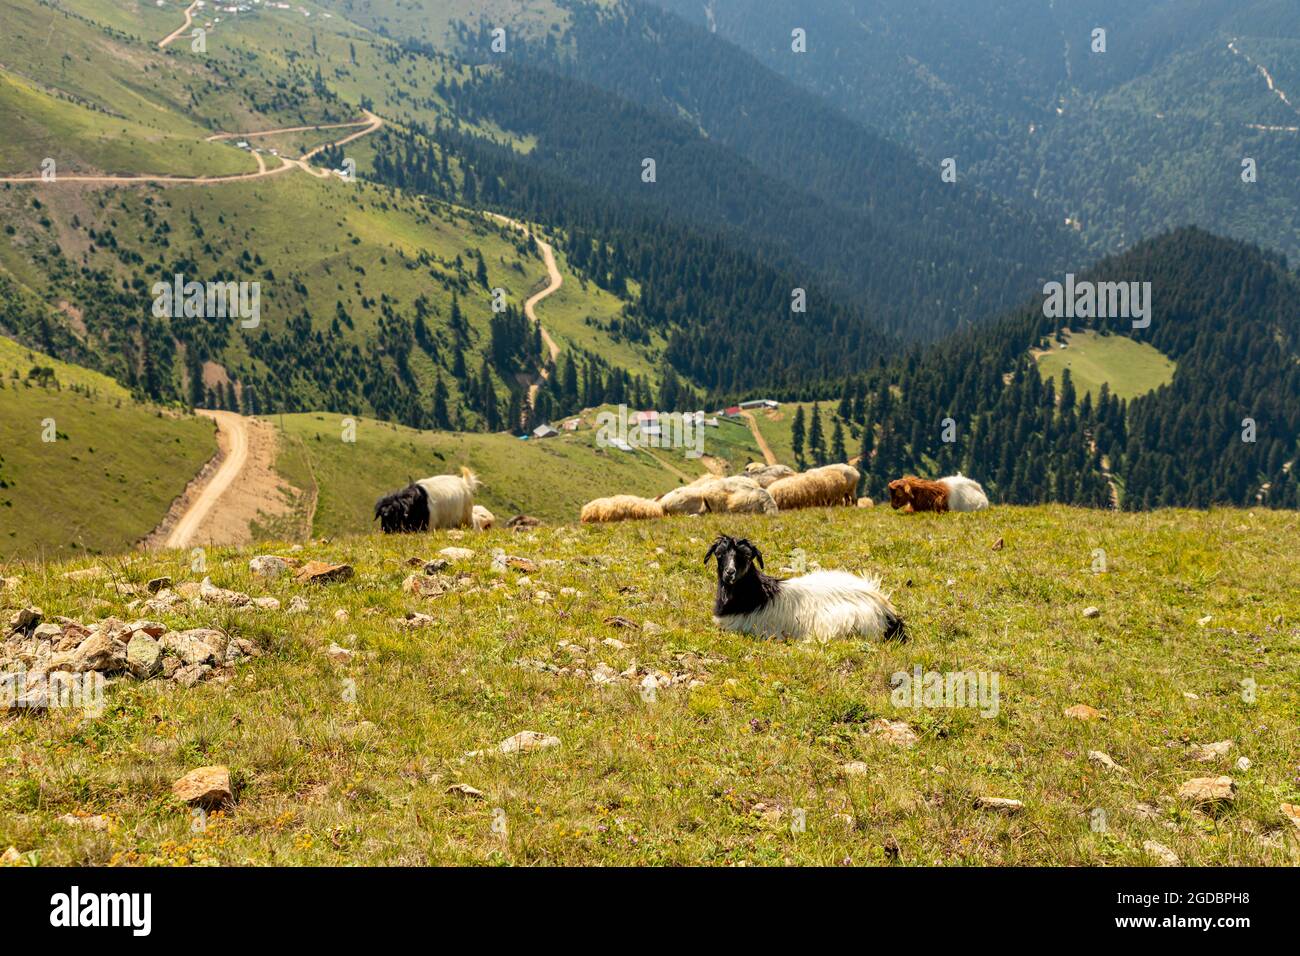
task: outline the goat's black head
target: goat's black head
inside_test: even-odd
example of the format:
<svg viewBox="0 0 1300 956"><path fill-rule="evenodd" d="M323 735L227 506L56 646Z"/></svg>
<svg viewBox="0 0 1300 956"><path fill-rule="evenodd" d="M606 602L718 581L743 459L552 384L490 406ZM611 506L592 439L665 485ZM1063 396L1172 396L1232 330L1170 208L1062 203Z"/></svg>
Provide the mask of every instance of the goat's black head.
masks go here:
<svg viewBox="0 0 1300 956"><path fill-rule="evenodd" d="M724 535L719 535L704 556L704 564L712 557L716 557L719 583L731 585L745 578L756 564L760 569L764 567L763 557L760 550L745 538L737 539Z"/></svg>
<svg viewBox="0 0 1300 956"><path fill-rule="evenodd" d="M375 519L380 521L382 531L387 534L428 530L429 514L427 497L423 488L417 484L412 484L405 488L382 497L375 505Z"/></svg>

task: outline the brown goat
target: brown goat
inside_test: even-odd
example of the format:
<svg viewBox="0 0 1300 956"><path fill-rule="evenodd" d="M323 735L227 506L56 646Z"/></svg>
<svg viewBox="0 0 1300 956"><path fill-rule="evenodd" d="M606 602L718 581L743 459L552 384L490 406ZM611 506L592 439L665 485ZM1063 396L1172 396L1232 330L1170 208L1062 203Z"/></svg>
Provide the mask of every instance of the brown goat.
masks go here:
<svg viewBox="0 0 1300 956"><path fill-rule="evenodd" d="M910 513L921 511L933 511L940 514L949 511L949 488L940 482L930 481L914 476L905 476L889 483L888 487L890 494L892 507Z"/></svg>

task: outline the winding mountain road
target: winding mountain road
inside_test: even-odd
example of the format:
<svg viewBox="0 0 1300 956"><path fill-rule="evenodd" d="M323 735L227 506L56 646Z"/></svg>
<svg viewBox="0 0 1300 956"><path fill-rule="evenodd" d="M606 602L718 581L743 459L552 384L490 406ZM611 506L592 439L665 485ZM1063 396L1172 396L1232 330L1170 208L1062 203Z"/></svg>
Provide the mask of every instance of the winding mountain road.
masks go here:
<svg viewBox="0 0 1300 956"><path fill-rule="evenodd" d="M537 325L544 343L550 354L551 363L556 364L561 350L536 315L536 305L560 289L563 283L563 277L558 268L552 245L530 230L524 223L496 213L488 213L490 217L504 224L530 235L540 251L548 274L548 285L528 298L523 305L526 317ZM541 383L533 383L529 389L529 401L534 402ZM549 379L549 369L543 368L540 373L541 380Z"/></svg>
<svg viewBox="0 0 1300 956"><path fill-rule="evenodd" d="M1227 44L1228 49L1234 54L1243 58L1247 64L1254 66L1258 73L1263 77L1269 91L1275 94L1286 106L1300 115L1300 111L1283 90L1276 85L1273 76L1263 64L1255 62L1250 56L1236 46L1237 38L1233 37ZM1298 127L1255 124L1247 124L1249 128L1264 131L1293 132L1300 131Z"/></svg>

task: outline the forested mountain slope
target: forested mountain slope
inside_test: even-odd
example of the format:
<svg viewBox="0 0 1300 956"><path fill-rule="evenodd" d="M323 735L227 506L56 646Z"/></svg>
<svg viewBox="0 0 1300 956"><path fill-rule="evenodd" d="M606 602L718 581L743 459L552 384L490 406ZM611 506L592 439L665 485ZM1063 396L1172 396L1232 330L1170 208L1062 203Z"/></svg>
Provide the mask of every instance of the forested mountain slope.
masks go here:
<svg viewBox="0 0 1300 956"><path fill-rule="evenodd" d="M1202 507L1217 503L1298 506L1296 463L1300 448L1300 281L1260 249L1190 228L1149 240L1079 276L1078 280L1151 282L1151 326L1134 330L1130 318L1046 318L1041 296L1025 308L983 328L967 331L844 387L839 415L862 426L854 434L867 458L867 487L879 495L888 479L904 472L947 474L959 470L983 480L999 499L1010 502L1057 501L1107 506L1115 496L1126 509L1183 504ZM1055 347L1055 333L1066 327L1123 336L1151 345L1177 365L1170 383L1124 402L1103 389L1098 396L1080 395L1066 376L1044 382L1029 350Z"/></svg>
<svg viewBox="0 0 1300 956"><path fill-rule="evenodd" d="M511 53L547 71L558 71L650 110L660 118L661 128L633 112L597 102L594 109L576 108L572 89L549 90L544 78L508 70L473 102L475 108L504 111L503 124L535 132L538 160L574 171L613 190L629 191L699 223L737 225L752 241L782 248L793 262L816 269L838 293L861 299L874 319L908 337L932 336L1011 304L1047 270L1077 257L1074 240L1056 220L1051 225L958 181L944 181L938 161L923 166L916 157L765 68L733 46L642 3L621 3L608 7L572 3L569 28L562 43L515 40ZM491 62L489 23L481 19L478 33L464 35L463 55ZM652 188L637 181L643 157L656 159L658 177Z"/></svg>
<svg viewBox="0 0 1300 956"><path fill-rule="evenodd" d="M1279 250L1294 260L1300 253L1300 7L1288 0L1160 0L1141 3L1119 0L1050 3L1043 0L974 0L959 5L932 0L903 4L882 0L828 0L795 8L778 0L651 0L657 4L743 47L779 73L830 100L853 117L918 151L928 163L955 156L962 172L1014 202L1032 204L1059 220L1068 217L1092 247L1112 252L1168 228L1192 223ZM791 53L793 28L807 30L807 54ZM1254 158L1259 174L1254 184L1241 181L1243 158ZM1105 29L1105 52L1094 52L1093 30Z"/></svg>

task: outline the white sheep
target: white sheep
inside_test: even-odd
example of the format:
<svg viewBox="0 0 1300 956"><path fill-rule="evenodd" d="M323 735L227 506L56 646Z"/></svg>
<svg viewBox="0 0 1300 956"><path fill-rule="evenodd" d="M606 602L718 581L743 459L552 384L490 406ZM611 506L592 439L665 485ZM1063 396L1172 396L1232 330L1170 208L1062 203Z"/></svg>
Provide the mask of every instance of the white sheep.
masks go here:
<svg viewBox="0 0 1300 956"><path fill-rule="evenodd" d="M693 482L660 495L657 499L666 514L741 513L774 513L778 510L775 501L754 479L744 476L719 477L706 476Z"/></svg>
<svg viewBox="0 0 1300 956"><path fill-rule="evenodd" d="M473 495L482 483L468 467L462 467L460 475L441 475L422 479L416 482L427 493L429 514L428 529L454 528L473 525Z"/></svg>
<svg viewBox="0 0 1300 956"><path fill-rule="evenodd" d="M862 637L906 640L904 621L881 590L880 579L838 571L819 571L789 579L779 579L764 574L762 552L747 540L720 535L705 555L705 562L716 556L718 581L712 618L719 627L760 637L827 640Z"/></svg>
<svg viewBox="0 0 1300 956"><path fill-rule="evenodd" d="M493 527L495 523L495 516L485 506L474 504L472 510L472 520L473 528L478 531L484 531Z"/></svg>
<svg viewBox="0 0 1300 956"><path fill-rule="evenodd" d="M959 474L939 479L939 483L947 487L949 491L948 510L955 512L965 512L983 510L989 508L989 501L981 485L977 482Z"/></svg>

